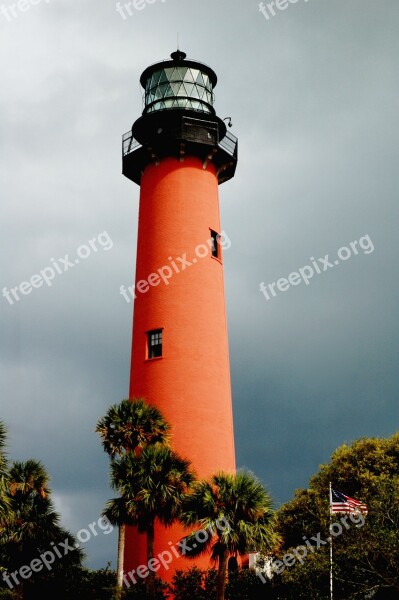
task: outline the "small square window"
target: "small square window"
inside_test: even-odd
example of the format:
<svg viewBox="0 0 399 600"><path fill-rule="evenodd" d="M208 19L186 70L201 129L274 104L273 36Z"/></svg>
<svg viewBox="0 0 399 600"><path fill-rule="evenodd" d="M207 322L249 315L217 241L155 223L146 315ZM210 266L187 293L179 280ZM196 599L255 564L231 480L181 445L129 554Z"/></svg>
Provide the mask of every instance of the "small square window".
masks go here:
<svg viewBox="0 0 399 600"><path fill-rule="evenodd" d="M212 252L212 256L220 260L221 259L220 242L220 234L213 230L210 230L212 243L211 248Z"/></svg>
<svg viewBox="0 0 399 600"><path fill-rule="evenodd" d="M149 359L158 357L162 357L162 337L163 333L161 328L157 330L154 330L147 333L148 339L148 357Z"/></svg>

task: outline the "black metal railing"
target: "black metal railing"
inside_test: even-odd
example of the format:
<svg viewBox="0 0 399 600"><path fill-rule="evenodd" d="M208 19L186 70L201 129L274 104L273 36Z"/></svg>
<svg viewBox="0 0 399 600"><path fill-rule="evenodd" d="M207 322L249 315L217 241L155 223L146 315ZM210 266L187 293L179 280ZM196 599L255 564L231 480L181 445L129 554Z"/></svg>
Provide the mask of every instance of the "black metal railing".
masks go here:
<svg viewBox="0 0 399 600"><path fill-rule="evenodd" d="M123 135L122 142L122 150L123 156L125 156L131 153L132 151L141 146L141 145L133 136L133 134L131 130L130 130Z"/></svg>
<svg viewBox="0 0 399 600"><path fill-rule="evenodd" d="M232 157L237 158L237 152L238 138L229 132L227 130L225 137L219 142L219 146L229 153Z"/></svg>
<svg viewBox="0 0 399 600"><path fill-rule="evenodd" d="M188 117L184 117L179 128L168 131L169 136L178 140L183 140L189 142L195 142L214 146L218 146L225 151L232 157L237 159L237 151L238 141L237 137L227 131L223 139L219 140L218 124ZM122 142L122 148L123 156L127 156L135 150L142 147L141 143L133 137L132 131L128 131L123 135Z"/></svg>

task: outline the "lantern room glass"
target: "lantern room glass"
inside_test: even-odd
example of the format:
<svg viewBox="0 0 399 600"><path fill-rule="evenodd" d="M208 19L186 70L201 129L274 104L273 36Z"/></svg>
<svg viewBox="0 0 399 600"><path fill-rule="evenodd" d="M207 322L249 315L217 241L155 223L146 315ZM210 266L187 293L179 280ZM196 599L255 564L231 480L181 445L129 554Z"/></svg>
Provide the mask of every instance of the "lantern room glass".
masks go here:
<svg viewBox="0 0 399 600"><path fill-rule="evenodd" d="M189 109L202 112L209 113L213 112L212 108L214 101L214 96L211 82L209 76L204 72L196 68L184 66L173 66L154 71L146 81L144 98L145 106L145 113L153 112L173 108Z"/></svg>

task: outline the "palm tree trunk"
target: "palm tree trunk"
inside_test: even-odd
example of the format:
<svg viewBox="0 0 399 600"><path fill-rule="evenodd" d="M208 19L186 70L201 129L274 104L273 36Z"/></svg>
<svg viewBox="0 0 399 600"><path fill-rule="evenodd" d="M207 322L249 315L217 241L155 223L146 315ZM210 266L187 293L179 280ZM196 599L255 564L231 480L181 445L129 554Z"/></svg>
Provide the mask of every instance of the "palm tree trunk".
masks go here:
<svg viewBox="0 0 399 600"><path fill-rule="evenodd" d="M216 596L216 600L225 600L226 575L228 560L228 551L227 547L224 547L219 558L218 572L217 577Z"/></svg>
<svg viewBox="0 0 399 600"><path fill-rule="evenodd" d="M151 558L154 556L154 522L152 522L148 525L147 532L147 566ZM155 573L150 569L146 581L146 588L147 598L150 600L155 600Z"/></svg>
<svg viewBox="0 0 399 600"><path fill-rule="evenodd" d="M124 565L124 560L125 538L125 530L126 528L124 524L119 525L118 540L118 547L117 570L117 598L121 597L123 587Z"/></svg>

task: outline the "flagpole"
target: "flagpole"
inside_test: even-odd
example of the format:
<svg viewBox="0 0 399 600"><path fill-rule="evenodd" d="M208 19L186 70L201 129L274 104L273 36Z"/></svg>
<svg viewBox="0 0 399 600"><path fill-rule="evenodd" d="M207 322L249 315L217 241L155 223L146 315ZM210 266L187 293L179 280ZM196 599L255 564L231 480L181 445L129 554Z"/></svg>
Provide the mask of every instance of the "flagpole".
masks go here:
<svg viewBox="0 0 399 600"><path fill-rule="evenodd" d="M330 600L333 600L333 539L331 534L332 514L332 489L331 482L330 480L329 487L329 505L330 511L329 509L330 516L329 520L330 524L329 536L330 546Z"/></svg>

